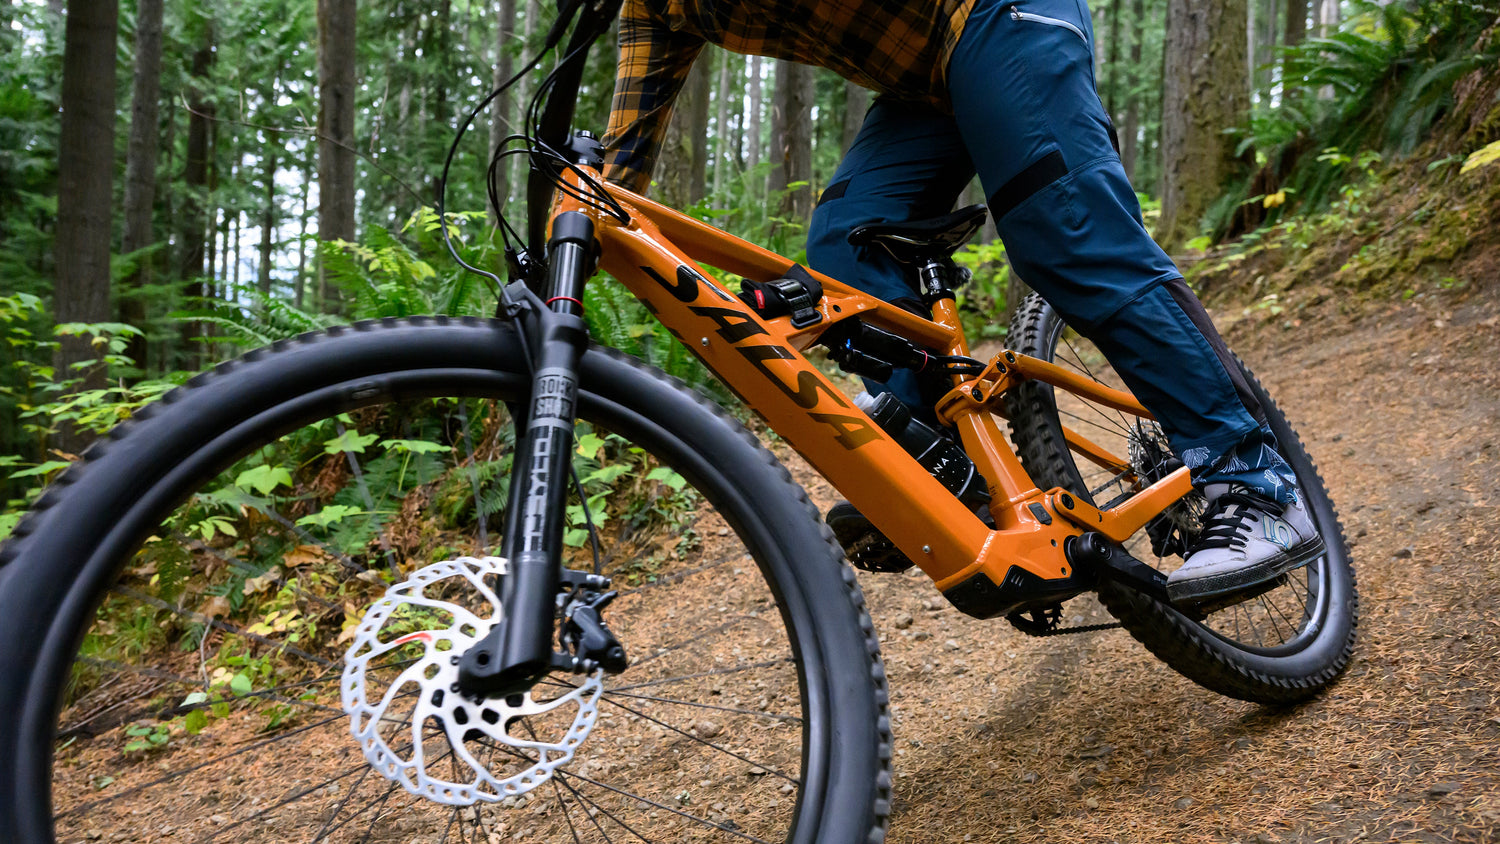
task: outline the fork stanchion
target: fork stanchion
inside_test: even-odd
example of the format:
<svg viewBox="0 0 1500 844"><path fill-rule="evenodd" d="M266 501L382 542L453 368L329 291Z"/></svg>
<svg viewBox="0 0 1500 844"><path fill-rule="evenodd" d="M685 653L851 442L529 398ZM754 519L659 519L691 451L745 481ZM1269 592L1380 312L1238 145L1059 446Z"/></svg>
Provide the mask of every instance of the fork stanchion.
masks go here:
<svg viewBox="0 0 1500 844"><path fill-rule="evenodd" d="M460 659L459 686L464 693L476 696L503 696L526 691L552 668L556 599L560 585L562 538L581 358L588 343L587 327L581 316L582 290L595 265L598 249L590 219L576 212L564 212L555 219L548 251L548 309L538 309L530 326L536 359L526 431L514 464L503 546L511 571L501 582L502 621Z"/></svg>

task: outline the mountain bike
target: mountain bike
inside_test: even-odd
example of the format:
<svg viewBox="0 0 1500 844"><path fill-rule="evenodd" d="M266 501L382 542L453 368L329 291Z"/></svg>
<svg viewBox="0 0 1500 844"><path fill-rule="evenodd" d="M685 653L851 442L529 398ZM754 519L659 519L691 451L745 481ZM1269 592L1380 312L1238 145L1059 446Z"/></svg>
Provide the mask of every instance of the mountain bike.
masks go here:
<svg viewBox="0 0 1500 844"><path fill-rule="evenodd" d="M1355 579L1334 507L1296 433L1246 370L1328 546L1325 555L1237 602L1179 610L1166 600L1163 573L1193 534L1202 502L1151 416L1120 384L1104 357L1035 296L1018 307L1007 349L985 362L971 357L953 295L965 279L950 257L984 220L981 206L922 222L866 226L850 235L907 263L931 319L888 304L646 198L601 182L598 142L569 128L584 55L614 14L608 6L583 8L564 57L534 102L528 250L515 250L496 319L429 317L365 322L285 340L200 375L114 430L52 484L0 551L0 840L383 841L616 840L882 841L891 807L892 738L878 639L845 553L781 462L735 417L684 384L625 354L590 343L581 312L586 281L608 272L874 525L850 561L872 571L918 566L957 609L1044 636L1060 632L1063 601L1093 592L1126 630L1174 669L1217 693L1275 705L1303 700L1332 682L1350 659L1356 616ZM921 459L809 359L815 345L851 373L879 377L897 366L926 369L940 388L943 460ZM982 488L952 479L970 465ZM547 40L559 44L574 3Z"/></svg>

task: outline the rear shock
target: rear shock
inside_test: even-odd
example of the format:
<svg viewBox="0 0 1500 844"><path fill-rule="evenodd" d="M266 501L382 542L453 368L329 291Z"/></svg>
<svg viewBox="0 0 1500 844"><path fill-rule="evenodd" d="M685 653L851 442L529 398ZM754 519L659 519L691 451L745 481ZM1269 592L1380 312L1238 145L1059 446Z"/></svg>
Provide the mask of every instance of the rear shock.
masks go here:
<svg viewBox="0 0 1500 844"><path fill-rule="evenodd" d="M578 211L557 215L548 244L548 278L546 308L537 310L528 328L534 356L533 382L524 435L513 468L501 553L509 562L509 572L501 581L502 621L459 659L459 685L462 692L484 698L523 693L553 668L553 633L561 574L562 538L576 410L579 364L588 342L588 330L582 316L582 292L595 267L598 251L592 220Z"/></svg>

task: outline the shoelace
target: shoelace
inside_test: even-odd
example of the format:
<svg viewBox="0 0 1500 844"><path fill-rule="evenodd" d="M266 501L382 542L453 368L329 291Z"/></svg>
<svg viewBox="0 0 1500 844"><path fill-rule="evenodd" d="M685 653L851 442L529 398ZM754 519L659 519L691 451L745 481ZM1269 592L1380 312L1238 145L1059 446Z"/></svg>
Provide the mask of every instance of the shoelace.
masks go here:
<svg viewBox="0 0 1500 844"><path fill-rule="evenodd" d="M1221 493L1209 506L1209 510L1204 515L1204 528L1189 550L1189 555L1211 548L1227 548L1238 550L1245 546L1249 532L1245 526L1248 521L1259 521L1258 511L1263 510L1277 511L1276 507L1265 499L1239 490ZM1235 504L1239 507L1231 509Z"/></svg>

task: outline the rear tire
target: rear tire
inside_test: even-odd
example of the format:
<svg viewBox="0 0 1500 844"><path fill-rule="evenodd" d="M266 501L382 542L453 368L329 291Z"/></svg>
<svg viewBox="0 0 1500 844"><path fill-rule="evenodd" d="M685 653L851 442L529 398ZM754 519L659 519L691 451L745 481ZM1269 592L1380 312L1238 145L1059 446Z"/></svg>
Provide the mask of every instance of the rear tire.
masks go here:
<svg viewBox="0 0 1500 844"><path fill-rule="evenodd" d="M760 838L869 844L883 839L889 803L891 753L886 688L876 635L852 573L801 487L748 430L682 383L613 350L593 348L582 359L579 415L626 460L653 458L702 495L654 552L629 559L628 535L660 513L619 513L599 534L620 597L604 614L633 659L623 675L607 676L596 731L523 808L501 802L453 809L407 794L366 764L339 709L338 680L346 644L333 638L385 585L434 559L497 552L494 471L506 450L507 405L530 389L513 327L496 321L420 318L365 323L284 341L200 376L113 431L53 484L0 552L0 694L0 841L45 844L102 830L140 841L171 825L186 840L409 840L414 831L483 842L505 829L559 840L631 837L625 823L659 840L735 840L737 830ZM237 536L180 543L181 513L258 477L267 491L221 511ZM167 590L168 570L179 563L206 581L216 571L228 590L215 610L213 593ZM365 477L400 471L393 501L373 501ZM246 458L292 469L290 483L245 473ZM273 554L278 566L229 577L230 569ZM216 665L248 679L209 686ZM338 451L331 441L368 435L360 450ZM334 538L343 523L367 529L365 539ZM644 462L620 484L652 484ZM205 689L223 704L217 709L190 702ZM360 577L338 578L341 562L364 570ZM260 602L253 616L236 615L240 603ZM263 455L312 454L275 464ZM589 567L585 550L570 565Z"/></svg>
<svg viewBox="0 0 1500 844"><path fill-rule="evenodd" d="M1111 581L1100 585L1099 600L1137 640L1173 669L1206 688L1234 698L1268 704L1288 704L1308 698L1330 684L1348 665L1356 635L1357 593L1349 552L1333 505L1314 464L1284 416L1249 370L1240 363L1251 389L1262 404L1284 457L1291 464L1327 548L1323 557L1285 576L1285 583L1258 597L1194 620L1163 602ZM1139 429L1132 418L1038 382L1025 382L1008 396L1012 435L1023 465L1041 488L1062 487L1100 507L1131 489L1074 455L1066 445L1061 428L1063 418L1116 454L1150 453L1160 434L1153 423ZM1010 347L1019 352L1068 367L1095 380L1123 389L1123 384L1098 349L1068 328L1050 305L1034 292L1023 301L1010 326ZM1136 557L1168 572L1181 560L1157 556L1141 531L1127 546ZM1182 510L1180 518L1191 521L1191 510Z"/></svg>

